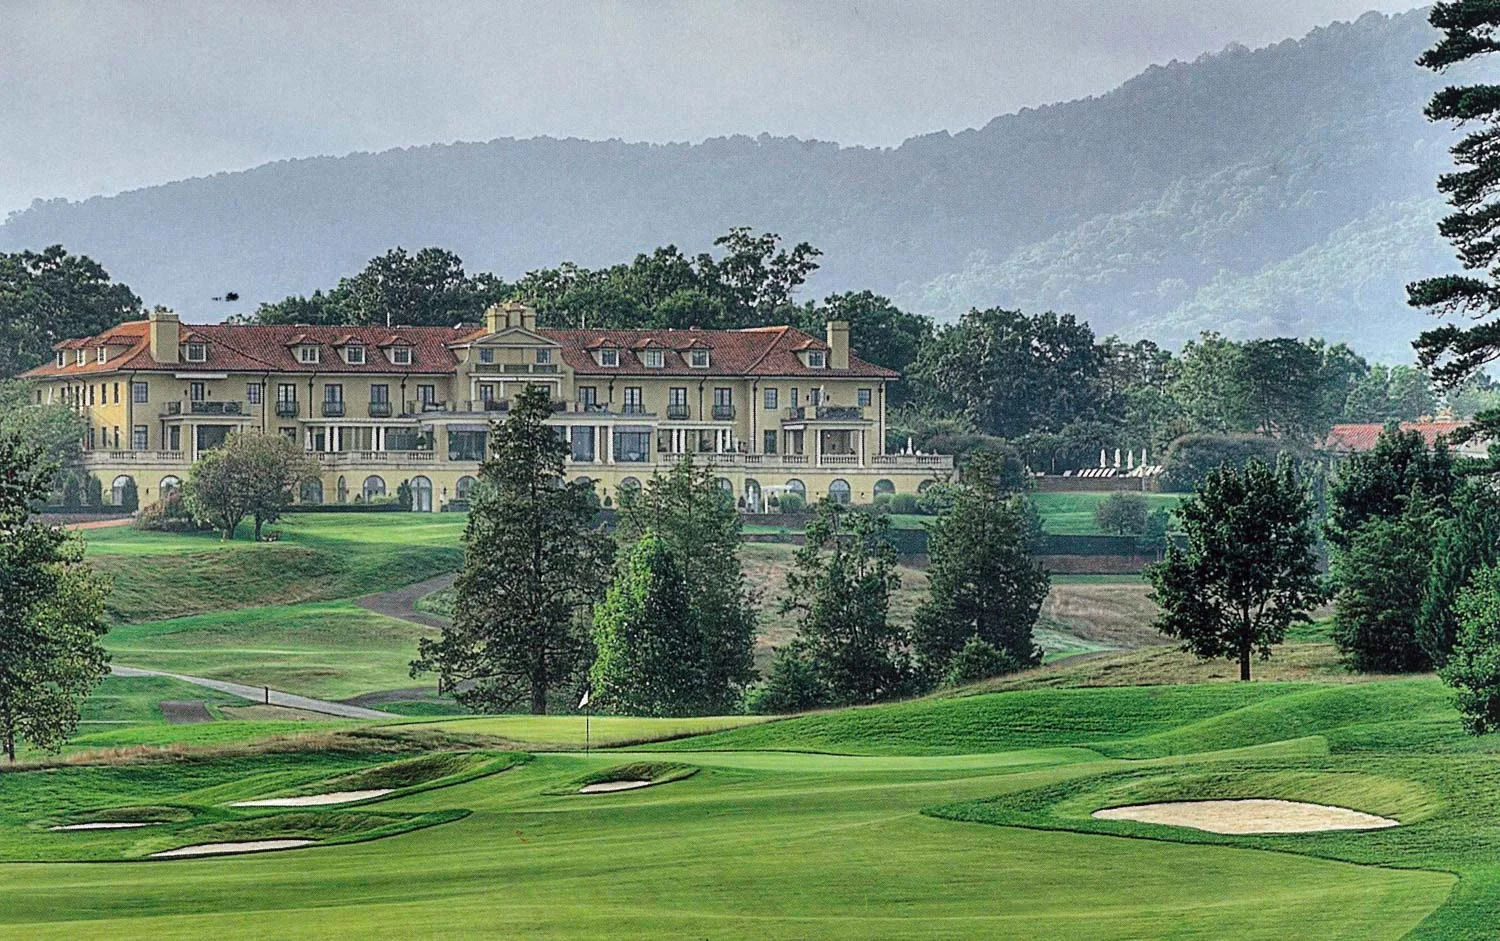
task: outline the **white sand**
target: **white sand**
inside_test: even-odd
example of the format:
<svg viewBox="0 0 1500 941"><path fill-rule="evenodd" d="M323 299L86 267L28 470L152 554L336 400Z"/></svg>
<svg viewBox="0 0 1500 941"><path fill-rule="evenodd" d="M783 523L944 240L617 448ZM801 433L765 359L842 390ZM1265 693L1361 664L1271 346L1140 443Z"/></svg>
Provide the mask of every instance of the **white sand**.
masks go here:
<svg viewBox="0 0 1500 941"><path fill-rule="evenodd" d="M645 780L626 780L620 781L601 782L585 785L579 789L579 793L587 794L616 792L637 789L651 786L654 782Z"/></svg>
<svg viewBox="0 0 1500 941"><path fill-rule="evenodd" d="M107 830L141 828L154 824L146 822L99 822L97 823L85 823L50 827L49 830L54 831Z"/></svg>
<svg viewBox="0 0 1500 941"><path fill-rule="evenodd" d="M1243 800L1215 800L1150 804L1096 810L1092 816L1099 819L1126 820L1186 827L1222 834L1270 834L1387 828L1399 825L1398 821L1344 808L1274 799L1247 799Z"/></svg>
<svg viewBox="0 0 1500 941"><path fill-rule="evenodd" d="M394 789L379 789L345 791L297 797L277 798L238 802L230 805L236 807L296 807L319 806L347 803L391 794Z"/></svg>
<svg viewBox="0 0 1500 941"><path fill-rule="evenodd" d="M303 839L270 840L200 844L152 854L150 858L167 858L200 856L222 854L247 853L268 850L288 849L310 845L317 841Z"/></svg>

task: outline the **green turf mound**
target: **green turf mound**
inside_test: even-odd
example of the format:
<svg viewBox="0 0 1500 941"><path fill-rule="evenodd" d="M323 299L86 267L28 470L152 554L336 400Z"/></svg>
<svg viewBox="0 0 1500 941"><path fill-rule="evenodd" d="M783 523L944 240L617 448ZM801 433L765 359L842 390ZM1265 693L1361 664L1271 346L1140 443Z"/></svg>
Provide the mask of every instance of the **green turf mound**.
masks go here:
<svg viewBox="0 0 1500 941"><path fill-rule="evenodd" d="M141 805L120 807L72 813L52 819L48 818L39 819L33 826L45 829L92 824L119 823L137 823L150 824L179 823L191 820L194 814L190 808L168 805Z"/></svg>
<svg viewBox="0 0 1500 941"><path fill-rule="evenodd" d="M700 770L697 766L673 762L637 762L617 766L582 776L561 787L550 788L543 793L551 795L571 795L591 786L617 784L633 782L648 782L652 786L683 780L696 774Z"/></svg>
<svg viewBox="0 0 1500 941"><path fill-rule="evenodd" d="M416 814L345 811L289 812L216 820L173 830L170 835L154 833L140 839L127 851L129 856L149 856L163 851L205 844L297 839L311 840L321 846L339 845L383 838L456 821L468 816L469 810L455 809Z"/></svg>

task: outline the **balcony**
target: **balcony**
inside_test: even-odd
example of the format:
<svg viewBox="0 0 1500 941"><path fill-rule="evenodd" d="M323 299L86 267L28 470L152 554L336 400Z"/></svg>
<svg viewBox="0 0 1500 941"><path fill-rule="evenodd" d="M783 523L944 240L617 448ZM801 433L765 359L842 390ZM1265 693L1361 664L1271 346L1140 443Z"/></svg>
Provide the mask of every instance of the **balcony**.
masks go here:
<svg viewBox="0 0 1500 941"><path fill-rule="evenodd" d="M321 406L321 415L324 417L344 417L346 412L345 404L342 400L338 401L325 400Z"/></svg>
<svg viewBox="0 0 1500 941"><path fill-rule="evenodd" d="M793 422L816 421L849 422L865 421L864 408L856 406L810 405L806 406L788 408L785 420Z"/></svg>
<svg viewBox="0 0 1500 941"><path fill-rule="evenodd" d="M648 414L643 404L633 403L625 403L621 409L621 414L628 416L644 416Z"/></svg>
<svg viewBox="0 0 1500 941"><path fill-rule="evenodd" d="M125 465L138 466L165 465L184 465L190 463L185 452L177 451L134 450L86 451L83 456L83 462L86 467L112 467Z"/></svg>
<svg viewBox="0 0 1500 941"><path fill-rule="evenodd" d="M392 407L390 401L377 402L373 401L369 403L368 413L370 418L389 418L392 414Z"/></svg>
<svg viewBox="0 0 1500 941"><path fill-rule="evenodd" d="M688 405L684 404L669 404L667 408L666 417L671 420L687 420L690 416L690 409Z"/></svg>
<svg viewBox="0 0 1500 941"><path fill-rule="evenodd" d="M188 401L186 411L181 401L164 403L164 416L176 416L185 414L194 415L217 415L240 416L245 415L244 403L237 401Z"/></svg>
<svg viewBox="0 0 1500 941"><path fill-rule="evenodd" d="M474 373L484 375L553 375L559 373L559 367L555 364L496 363L476 363L473 368Z"/></svg>
<svg viewBox="0 0 1500 941"><path fill-rule="evenodd" d="M276 402L275 413L278 418L296 418L299 413L299 409L298 402L294 400L279 400Z"/></svg>
<svg viewBox="0 0 1500 941"><path fill-rule="evenodd" d="M437 460L436 452L429 450L388 450L386 451L356 451L314 452L314 456L320 465L326 467L397 467L434 464Z"/></svg>
<svg viewBox="0 0 1500 941"><path fill-rule="evenodd" d="M900 469L954 470L954 458L950 455L926 455L892 454L890 455L877 455L872 458L872 464L877 467L888 467Z"/></svg>
<svg viewBox="0 0 1500 941"><path fill-rule="evenodd" d="M735 409L733 405L729 404L714 404L712 407L712 416L715 421L730 421L734 419L735 415Z"/></svg>

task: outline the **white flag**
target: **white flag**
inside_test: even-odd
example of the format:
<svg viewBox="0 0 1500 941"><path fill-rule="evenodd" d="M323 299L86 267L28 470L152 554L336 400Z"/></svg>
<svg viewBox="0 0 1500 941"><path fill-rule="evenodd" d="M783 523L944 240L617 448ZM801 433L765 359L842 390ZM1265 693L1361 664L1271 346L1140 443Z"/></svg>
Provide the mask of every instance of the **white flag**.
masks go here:
<svg viewBox="0 0 1500 941"><path fill-rule="evenodd" d="M588 706L590 701L590 697L589 690L586 689L583 694L578 706L578 708L582 709Z"/></svg>

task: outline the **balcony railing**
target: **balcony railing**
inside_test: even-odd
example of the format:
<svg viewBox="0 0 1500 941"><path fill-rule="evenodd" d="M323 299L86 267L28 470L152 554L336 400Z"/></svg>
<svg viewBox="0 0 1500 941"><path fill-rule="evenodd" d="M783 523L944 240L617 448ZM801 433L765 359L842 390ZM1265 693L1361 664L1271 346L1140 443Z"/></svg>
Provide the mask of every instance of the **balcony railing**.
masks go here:
<svg viewBox="0 0 1500 941"><path fill-rule="evenodd" d="M368 413L371 418L389 418L392 414L392 404L388 401L379 402L373 401L369 403Z"/></svg>
<svg viewBox="0 0 1500 941"><path fill-rule="evenodd" d="M386 451L356 451L314 452L319 463L324 466L371 465L382 466L400 466L414 464L431 464L437 462L436 452L429 450L406 451L394 450Z"/></svg>
<svg viewBox="0 0 1500 941"><path fill-rule="evenodd" d="M787 409L786 421L865 421L864 408L857 406L811 405L809 406L791 407Z"/></svg>
<svg viewBox="0 0 1500 941"><path fill-rule="evenodd" d="M275 413L278 418L293 418L297 417L299 410L298 402L294 400L277 400Z"/></svg>
<svg viewBox="0 0 1500 941"><path fill-rule="evenodd" d="M735 410L733 405L725 404L716 404L712 406L712 416L715 421L726 421L733 420L735 416Z"/></svg>
<svg viewBox="0 0 1500 941"><path fill-rule="evenodd" d="M178 401L164 403L164 415L171 416L186 414L195 415L245 415L244 403L237 401L189 401L185 411L182 402Z"/></svg>
<svg viewBox="0 0 1500 941"><path fill-rule="evenodd" d="M144 450L98 450L85 452L83 458L85 466L150 465L169 465L188 464L187 453L180 451Z"/></svg>
<svg viewBox="0 0 1500 941"><path fill-rule="evenodd" d="M952 470L954 466L954 458L950 455L923 455L894 454L890 455L877 455L872 458L872 464L876 466L902 468L948 470Z"/></svg>
<svg viewBox="0 0 1500 941"><path fill-rule="evenodd" d="M476 374L491 375L551 375L559 372L559 367L555 364L497 363L476 363L472 369Z"/></svg>
<svg viewBox="0 0 1500 941"><path fill-rule="evenodd" d="M324 400L321 406L321 415L324 417L343 417L346 412L345 403L341 401Z"/></svg>
<svg viewBox="0 0 1500 941"><path fill-rule="evenodd" d="M688 405L684 404L669 404L667 408L666 418L673 420L687 420L690 416L690 409Z"/></svg>

